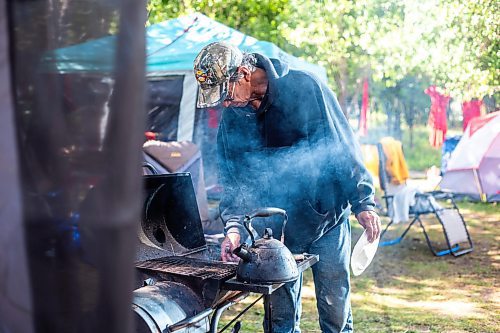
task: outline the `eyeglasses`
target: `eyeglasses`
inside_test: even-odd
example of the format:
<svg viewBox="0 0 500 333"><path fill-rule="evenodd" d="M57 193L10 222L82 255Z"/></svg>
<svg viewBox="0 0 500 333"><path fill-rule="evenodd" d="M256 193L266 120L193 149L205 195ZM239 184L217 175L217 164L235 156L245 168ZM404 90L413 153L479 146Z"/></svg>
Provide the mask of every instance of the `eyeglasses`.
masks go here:
<svg viewBox="0 0 500 333"><path fill-rule="evenodd" d="M233 101L234 99L234 92L236 84L244 75L237 70L229 79L228 85L228 89L226 97L225 96L224 101ZM232 87L230 86L232 83Z"/></svg>
<svg viewBox="0 0 500 333"><path fill-rule="evenodd" d="M232 88L230 85L228 86L228 90L225 99L224 97L224 101L233 101L234 99L234 92L237 81L237 80L235 81L230 81L229 84L231 84L232 82Z"/></svg>

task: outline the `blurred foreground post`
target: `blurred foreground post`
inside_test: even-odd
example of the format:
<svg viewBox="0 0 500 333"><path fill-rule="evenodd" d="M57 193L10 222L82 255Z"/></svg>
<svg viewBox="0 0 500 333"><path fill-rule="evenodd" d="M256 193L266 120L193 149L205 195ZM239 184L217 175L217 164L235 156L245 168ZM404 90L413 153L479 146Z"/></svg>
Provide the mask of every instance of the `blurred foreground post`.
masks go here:
<svg viewBox="0 0 500 333"><path fill-rule="evenodd" d="M21 225L18 212L13 211L14 218L2 219L0 233L13 230L10 235L25 241L27 262L23 261L21 250L18 254L18 260L0 261L0 272L22 272L26 265L29 271L29 286L19 284L20 293L5 304L22 304L22 317L7 320L10 312L0 307L0 329L9 332L30 332L32 327L38 332L132 332L131 294L134 280L133 269L136 224L139 220L142 191L140 162L144 123L145 93L145 58L144 23L146 19L145 2L132 0L71 2L63 1L15 1L8 2L9 42L11 53L12 89L17 143L10 146L16 149L19 163ZM111 34L116 41L109 50L95 49L109 65L107 71L78 71L79 65L75 63L73 72L58 71L58 49ZM17 191L15 169L5 176L2 169L2 177L10 176L9 190L13 201ZM0 250L9 241L1 237ZM1 293L0 305L4 304L5 295ZM2 126L12 126L12 122L2 122ZM79 61L85 62L85 53Z"/></svg>

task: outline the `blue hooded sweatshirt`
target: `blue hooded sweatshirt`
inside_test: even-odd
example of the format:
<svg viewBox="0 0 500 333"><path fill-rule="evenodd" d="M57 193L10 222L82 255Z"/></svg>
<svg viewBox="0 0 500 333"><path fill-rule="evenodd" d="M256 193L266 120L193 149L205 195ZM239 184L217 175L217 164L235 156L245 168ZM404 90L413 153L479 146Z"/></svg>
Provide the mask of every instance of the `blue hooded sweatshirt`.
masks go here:
<svg viewBox="0 0 500 333"><path fill-rule="evenodd" d="M269 87L258 111L248 106L244 108L224 108L218 134L217 144L220 182L225 190L220 204L221 216L227 230L232 227L241 228L242 216L260 207L278 207L287 210L288 220L285 231L285 243L293 253L306 252L311 244L332 228L347 220L351 210L356 214L366 210L374 210L374 190L371 177L365 168L361 156L359 146L333 92L322 82L308 72L289 69L287 64L255 53L258 67L266 71ZM257 229L267 226L279 231L282 226L268 220L257 221Z"/></svg>

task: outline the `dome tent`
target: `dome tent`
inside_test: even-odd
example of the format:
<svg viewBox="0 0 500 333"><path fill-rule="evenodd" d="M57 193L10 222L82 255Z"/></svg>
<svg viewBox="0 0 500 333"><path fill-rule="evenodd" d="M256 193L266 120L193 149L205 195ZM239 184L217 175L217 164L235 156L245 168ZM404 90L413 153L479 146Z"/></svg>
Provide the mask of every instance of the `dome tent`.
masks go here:
<svg viewBox="0 0 500 333"><path fill-rule="evenodd" d="M470 121L461 139L452 154L448 162L447 167L440 184L440 189L450 191L454 193L464 195L473 199L491 202L496 202L500 201L500 112L498 111L484 116L475 118Z"/></svg>

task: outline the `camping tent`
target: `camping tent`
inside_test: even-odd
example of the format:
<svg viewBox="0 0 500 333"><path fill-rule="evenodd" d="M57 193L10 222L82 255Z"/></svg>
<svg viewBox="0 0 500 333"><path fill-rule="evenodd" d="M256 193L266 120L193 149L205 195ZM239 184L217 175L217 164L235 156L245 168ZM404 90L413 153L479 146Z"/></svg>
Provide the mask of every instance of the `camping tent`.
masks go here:
<svg viewBox="0 0 500 333"><path fill-rule="evenodd" d="M323 67L306 62L283 51L274 44L255 39L198 13L181 17L150 26L146 30L146 69L148 80L148 119L147 130L157 133L160 140L167 141L191 141L197 144L202 152L207 178L215 174L215 141L220 109L201 110L196 108L197 85L193 72L193 61L203 46L215 41L224 41L234 45L246 52L257 52L272 58L277 58L287 63L292 68L307 70L326 82L326 72ZM42 71L49 73L54 73L62 78L69 99L74 96L73 91L86 90L80 86L91 84L94 91L103 91L104 100L109 97L112 84L110 77L113 71L116 36L108 36L80 44L58 49L47 54L42 65ZM216 184L216 179L206 179L208 185ZM76 107L82 101L71 101L72 107Z"/></svg>
<svg viewBox="0 0 500 333"><path fill-rule="evenodd" d="M224 41L234 45L246 52L255 52L263 54L271 58L277 58L289 64L291 68L303 69L315 74L319 79L327 81L326 72L323 67L306 62L283 51L272 43L258 40L213 20L199 13L195 13L150 26L146 31L146 47L147 75L152 82L156 82L156 90L160 85L157 79L166 76L178 78L177 82L167 80L171 87L167 90L173 91L181 98L173 98L172 103L178 103L178 116L171 119L178 121L175 135L167 138L179 141L186 140L193 141L195 122L195 108L197 85L192 71L193 61L203 46L216 41ZM108 36L103 38L56 50L47 56L44 64L45 70L52 72L63 73L112 73L115 47L111 47L116 41L116 36Z"/></svg>
<svg viewBox="0 0 500 333"><path fill-rule="evenodd" d="M472 119L469 123L461 139L452 154L448 162L446 171L440 184L441 189L451 191L458 194L462 194L472 198L490 202L496 201L500 201L500 112L495 112L490 114Z"/></svg>

